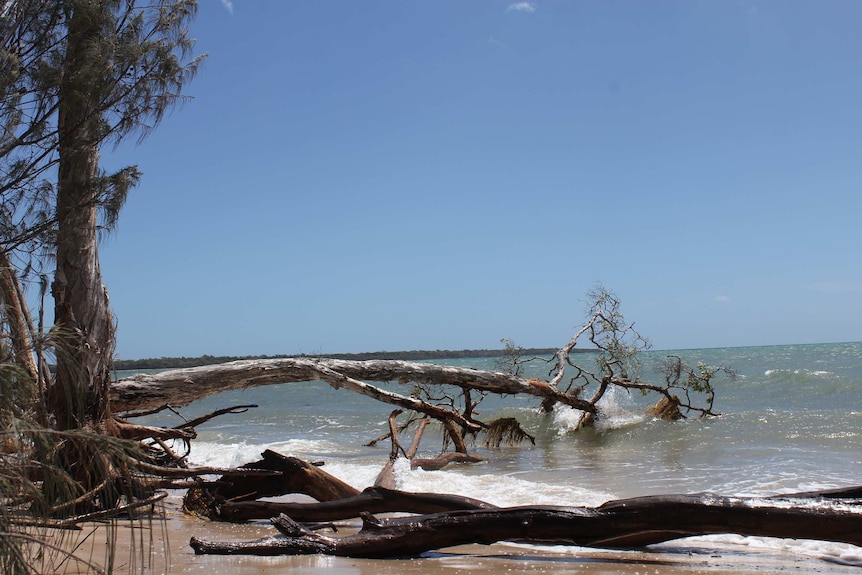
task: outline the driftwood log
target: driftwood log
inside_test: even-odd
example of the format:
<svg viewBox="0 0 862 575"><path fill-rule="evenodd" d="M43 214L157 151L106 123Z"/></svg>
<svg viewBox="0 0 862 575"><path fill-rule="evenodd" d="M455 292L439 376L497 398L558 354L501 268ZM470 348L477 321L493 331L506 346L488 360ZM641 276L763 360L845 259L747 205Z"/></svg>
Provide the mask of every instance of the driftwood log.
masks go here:
<svg viewBox="0 0 862 575"><path fill-rule="evenodd" d="M362 513L363 527L357 533L338 538L320 535L285 515L271 519L280 534L250 542L215 542L192 538L190 544L196 554L230 554L275 555L324 554L366 558L415 556L424 552L462 544L490 544L501 541L610 548L635 548L685 537L716 534L812 539L862 545L862 508L858 499L843 498L840 494L801 498L786 496L765 499L724 497L710 494L653 496L613 501L595 508L533 507L463 510L400 518L380 520L368 513ZM847 493L858 495L859 488L854 488Z"/></svg>
<svg viewBox="0 0 862 575"><path fill-rule="evenodd" d="M326 521L356 517L365 512L378 513L400 512L415 513L429 513L467 509L490 509L496 506L475 499L454 495L426 493L409 493L395 490L391 460L380 474L389 479L362 492L323 470L320 465L312 464L295 457L285 456L271 450L264 450L260 460L246 464L210 484L190 487L184 499L184 508L194 514L215 519L233 522L271 518L284 513L299 521ZM300 494L312 497L317 503L256 501L261 498L274 497L289 494ZM414 452L415 444L408 453Z"/></svg>
<svg viewBox="0 0 862 575"><path fill-rule="evenodd" d="M336 500L313 503L301 503L262 501L228 502L220 506L218 518L226 521L237 522L255 519L267 519L284 514L299 522L318 522L342 520L361 516L366 513L401 513L424 514L472 509L496 509L494 505L481 501L456 495L429 493L412 493L378 487L369 487L357 495Z"/></svg>
<svg viewBox="0 0 862 575"><path fill-rule="evenodd" d="M243 465L238 471L246 471L247 475L222 476L215 485L189 489L184 499L184 509L194 514L212 518L220 518L222 506L227 502L247 502L267 497L272 497L287 494L305 494L319 501L343 500L359 495L359 490L320 469L317 465L312 464L295 457L285 456L271 450L265 450L261 455L261 460Z"/></svg>

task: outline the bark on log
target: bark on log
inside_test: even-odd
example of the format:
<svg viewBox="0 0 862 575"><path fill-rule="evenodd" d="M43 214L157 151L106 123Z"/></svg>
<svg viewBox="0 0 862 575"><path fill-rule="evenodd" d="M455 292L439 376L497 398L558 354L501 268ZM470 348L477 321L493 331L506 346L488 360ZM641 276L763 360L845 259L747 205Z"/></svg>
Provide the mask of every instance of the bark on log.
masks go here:
<svg viewBox="0 0 862 575"><path fill-rule="evenodd" d="M299 522L316 522L342 520L357 517L364 513L393 513L397 512L423 514L470 509L497 509L492 505L482 501L455 495L427 493L412 493L370 486L358 495L338 500L314 503L263 502L259 501L237 502L229 502L220 506L217 518L228 521L237 522L255 519L267 519L284 514Z"/></svg>
<svg viewBox="0 0 862 575"><path fill-rule="evenodd" d="M215 518L219 516L218 507L227 501L249 501L260 498L278 496L291 493L296 493L308 495L319 501L332 501L353 497L359 494L358 490L315 466L298 458L285 456L270 450L262 452L262 460L243 465L241 469L247 470L248 476L235 475L218 480L224 485L211 489L190 489L184 499L184 507L187 511L207 517ZM262 477L258 474L265 471L271 473L278 471L278 475Z"/></svg>
<svg viewBox="0 0 862 575"><path fill-rule="evenodd" d="M237 554L270 555L324 554L355 557L403 557L461 544L489 544L504 540L538 544L556 544L610 548L634 548L690 536L731 533L740 535L811 539L862 545L862 509L857 502L819 499L817 505L812 505L812 500L735 498L701 494L644 497L610 502L595 508L528 507L482 510L467 510L379 521L369 514L363 515L363 527L358 533L339 538L327 537L311 531L284 515L272 521L282 534L251 542L221 543L192 538L190 544L196 554Z"/></svg>
<svg viewBox="0 0 862 575"><path fill-rule="evenodd" d="M360 381L397 381L430 384L448 384L500 394L527 394L561 403L588 412L594 412L595 408L589 402L563 392L545 382L523 378L503 373L424 363L388 360L359 361L313 358L285 358L261 360L243 360L216 365L174 370L153 374L139 374L118 380L111 387L112 409L117 412L134 409L141 410L168 404L180 406L222 391L267 385L323 380L337 388L344 382L335 376ZM412 405L397 404L412 410Z"/></svg>
<svg viewBox="0 0 862 575"><path fill-rule="evenodd" d="M316 466L297 458L282 455L270 450L262 452L262 460L242 465L242 469L279 471L282 475L273 477L253 477L248 481L242 481L231 477L232 487L219 490L219 494L226 500L239 501L247 501L265 497L279 496L288 493L299 493L308 495L319 501L332 501L354 496L359 494L358 490L335 477Z"/></svg>

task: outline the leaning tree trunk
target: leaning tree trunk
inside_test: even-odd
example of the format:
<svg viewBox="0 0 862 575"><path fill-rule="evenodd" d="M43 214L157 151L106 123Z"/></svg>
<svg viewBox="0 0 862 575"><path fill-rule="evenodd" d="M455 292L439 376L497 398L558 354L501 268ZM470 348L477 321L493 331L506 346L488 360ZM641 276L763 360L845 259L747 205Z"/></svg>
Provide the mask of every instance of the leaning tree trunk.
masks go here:
<svg viewBox="0 0 862 575"><path fill-rule="evenodd" d="M59 95L58 129L59 135L59 169L57 187L57 213L59 221L57 236L56 270L53 287L55 302L55 340L57 351L57 377L50 394L50 406L60 429L87 428L104 433L110 424L109 387L115 335L106 292L102 282L97 251L98 185L98 144L100 140L101 118L97 111L104 61L100 53L99 3L77 2L69 19L67 49Z"/></svg>
<svg viewBox="0 0 862 575"><path fill-rule="evenodd" d="M9 254L4 250L0 248L0 299L4 306L4 310L9 329L14 355L15 363L36 383L39 379L39 373L34 354L32 324L26 302L22 296L23 292L18 276L9 258Z"/></svg>

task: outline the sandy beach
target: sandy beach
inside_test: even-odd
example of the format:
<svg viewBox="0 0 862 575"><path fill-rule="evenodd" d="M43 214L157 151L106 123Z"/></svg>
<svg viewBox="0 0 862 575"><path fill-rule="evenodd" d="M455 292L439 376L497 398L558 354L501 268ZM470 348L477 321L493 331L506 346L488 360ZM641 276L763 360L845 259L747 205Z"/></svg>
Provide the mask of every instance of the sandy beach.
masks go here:
<svg viewBox="0 0 862 575"><path fill-rule="evenodd" d="M454 547L410 559L368 560L317 555L268 557L242 556L199 556L188 546L191 536L222 541L243 541L272 535L275 530L264 522L237 525L207 521L183 513L174 500L164 509L164 521L156 520L150 528L133 530L122 523L118 530L118 550L115 569L117 573L130 572L192 574L229 573L233 575L264 575L280 573L332 575L467 574L478 575L508 573L521 573L607 575L685 574L818 573L829 575L860 573L859 568L822 559L813 554L782 551L780 547L760 548L746 544L734 545L702 538L668 543L637 551L617 551L567 547L541 547L503 543L487 546L474 545ZM83 530L79 539L85 539L75 555L96 560L104 555L105 526L90 525ZM71 574L87 572L85 567L68 563L55 572ZM346 530L357 524L347 521Z"/></svg>

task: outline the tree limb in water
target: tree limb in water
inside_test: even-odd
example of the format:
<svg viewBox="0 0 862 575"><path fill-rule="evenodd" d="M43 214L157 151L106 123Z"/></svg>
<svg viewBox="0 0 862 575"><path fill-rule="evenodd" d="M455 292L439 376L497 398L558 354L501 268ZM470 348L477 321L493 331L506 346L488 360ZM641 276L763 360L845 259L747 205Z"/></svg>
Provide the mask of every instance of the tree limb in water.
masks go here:
<svg viewBox="0 0 862 575"><path fill-rule="evenodd" d="M520 369L507 373L425 363L388 360L358 361L303 357L235 361L223 364L175 370L154 374L138 374L115 382L111 388L114 410L143 409L168 404L182 405L218 392L264 385L322 380L336 389L346 389L398 407L429 416L443 423L446 435L458 452L466 453L465 436L490 429L490 424L474 418L475 408L485 394L537 396L546 412L558 404L582 411L579 426L590 424L599 413L598 401L613 387L660 394L663 403L652 414L669 419L684 417L689 411L711 416L714 397L712 379L727 368L712 368L701 363L694 370L672 355L664 367L665 385L654 385L638 379L637 353L650 345L621 315L619 298L600 286L590 294L589 318L571 340L555 354L547 381L519 376ZM591 370L576 364L570 355L581 339L586 339L596 352ZM414 383L411 394L400 394L371 385L369 381ZM434 386L458 387L461 393L457 397L445 389L440 393L431 390ZM705 398L706 407L695 405L690 396L694 392ZM531 438L522 429L506 437ZM519 368L524 363L513 356L513 364ZM499 438L489 445L496 446Z"/></svg>
<svg viewBox="0 0 862 575"><path fill-rule="evenodd" d="M116 410L143 409L169 404L181 405L219 392L256 386L321 380L337 389L346 389L365 396L428 416L441 422L458 453L467 453L464 435L490 428L489 424L475 420L470 414L464 414L454 406L444 407L417 397L391 392L364 382L369 381L451 385L462 389L501 394L527 394L593 413L595 406L572 395L564 393L540 380L522 378L504 373L430 364L399 361L357 361L311 358L283 358L285 359L245 360L217 365L168 371L155 374L138 374L115 382L112 387L112 405Z"/></svg>
<svg viewBox="0 0 862 575"><path fill-rule="evenodd" d="M354 380L385 382L394 381L441 385L445 384L503 395L526 394L541 398L550 396L560 403L583 410L594 411L594 407L587 402L565 394L541 381L509 375L504 373L425 363L390 360L357 361L320 358L283 358L259 360L243 360L221 364L174 370L151 374L138 374L117 380L111 388L113 410L146 409L166 404L183 405L219 392L259 386L322 380L337 388L342 387L343 380L333 374ZM365 395L377 392L354 390ZM413 409L414 402L409 402L406 409Z"/></svg>

